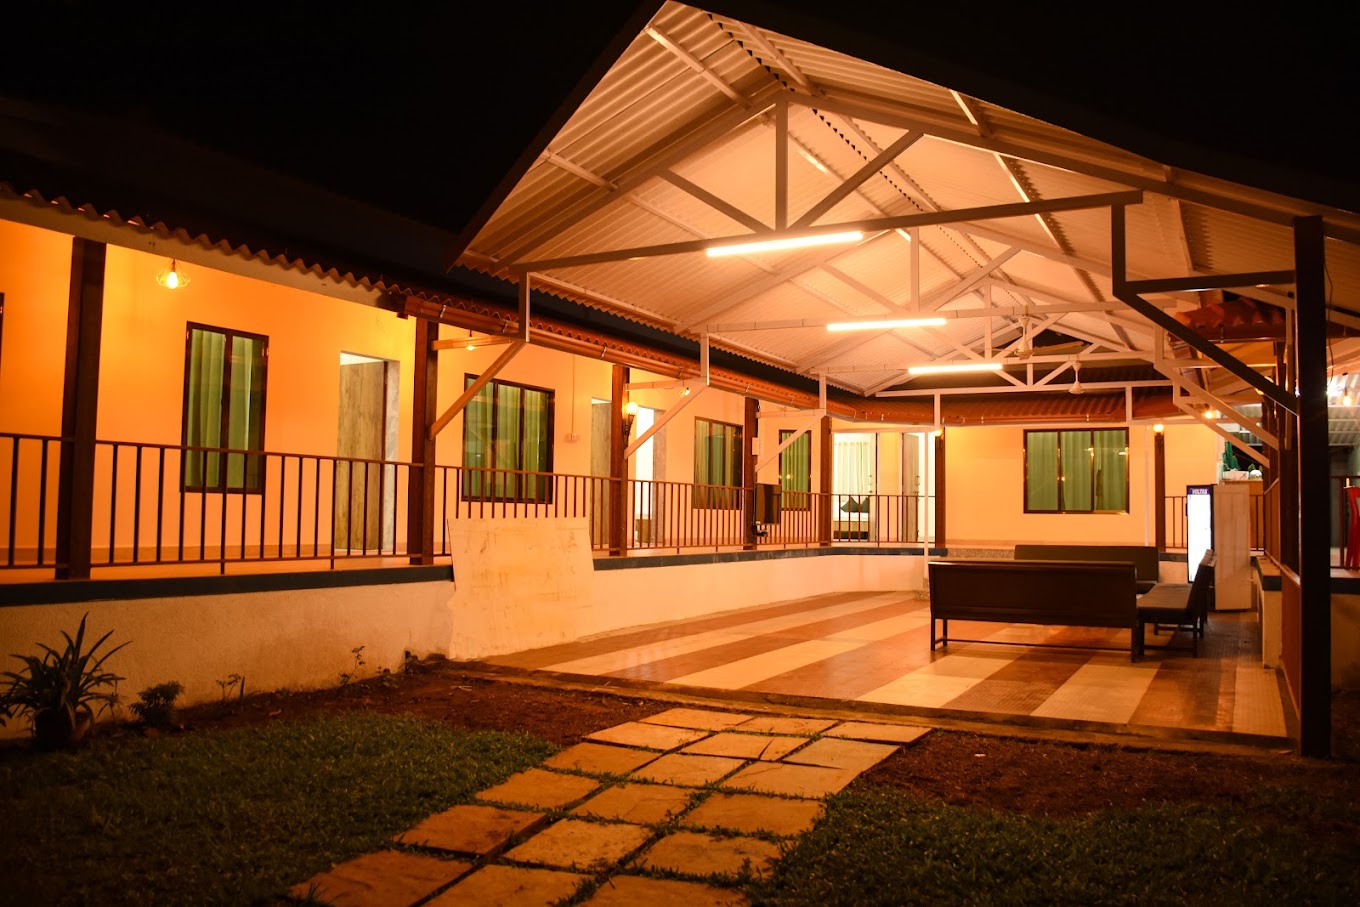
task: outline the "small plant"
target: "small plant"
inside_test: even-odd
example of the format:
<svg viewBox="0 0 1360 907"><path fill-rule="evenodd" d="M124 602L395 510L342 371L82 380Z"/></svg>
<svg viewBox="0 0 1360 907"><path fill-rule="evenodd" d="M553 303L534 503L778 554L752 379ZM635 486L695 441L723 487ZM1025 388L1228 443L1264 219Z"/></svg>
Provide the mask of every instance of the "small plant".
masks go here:
<svg viewBox="0 0 1360 907"><path fill-rule="evenodd" d="M81 741L98 716L118 703L117 682L125 678L102 669L106 660L129 643L124 642L95 657L113 631L104 634L88 650L84 649L87 613L81 620L74 637L62 631L65 644L60 650L39 642L43 655L13 655L25 663L23 670L0 672L0 713L7 717L16 714L30 715L35 743L42 749L71 748Z"/></svg>
<svg viewBox="0 0 1360 907"><path fill-rule="evenodd" d="M341 672L339 675L339 686L344 687L348 685L357 675L359 671L366 663L362 654L365 645L360 645L350 650L354 660L351 670L347 672Z"/></svg>
<svg viewBox="0 0 1360 907"><path fill-rule="evenodd" d="M139 693L139 701L132 703L130 709L146 727L164 730L172 729L175 725L176 709L175 700L183 690L183 686L177 681L171 681L147 687Z"/></svg>
<svg viewBox="0 0 1360 907"><path fill-rule="evenodd" d="M245 687L244 676L236 673L232 673L225 678L216 681L221 690L221 700L224 704L233 690L236 691L238 701L243 700Z"/></svg>

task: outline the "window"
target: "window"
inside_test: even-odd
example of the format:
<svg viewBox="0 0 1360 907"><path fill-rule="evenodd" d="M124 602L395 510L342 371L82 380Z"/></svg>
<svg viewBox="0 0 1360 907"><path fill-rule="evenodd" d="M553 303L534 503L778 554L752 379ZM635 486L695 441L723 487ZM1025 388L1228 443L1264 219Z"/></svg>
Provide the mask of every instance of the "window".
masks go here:
<svg viewBox="0 0 1360 907"><path fill-rule="evenodd" d="M552 500L552 481L546 474L552 472L553 391L493 380L485 385L468 404L464 412L464 468L462 493L463 499L547 503ZM465 389L472 385L477 376L465 375Z"/></svg>
<svg viewBox="0 0 1360 907"><path fill-rule="evenodd" d="M783 447L779 455L779 466L782 510L809 510L811 505L811 434L804 430L787 447ZM780 430L779 441L781 446L796 433L790 430Z"/></svg>
<svg viewBox="0 0 1360 907"><path fill-rule="evenodd" d="M186 355L183 433L183 445L187 448L223 448L233 451L262 451L263 445L265 382L268 340L265 336L189 323L186 335ZM183 488L188 491L244 492L257 493L262 490L264 465L263 456L207 450L186 450L183 462Z"/></svg>
<svg viewBox="0 0 1360 907"><path fill-rule="evenodd" d="M741 471L742 429L739 425L695 418L695 482L694 507L708 509L739 509L741 505Z"/></svg>
<svg viewBox="0 0 1360 907"><path fill-rule="evenodd" d="M1025 512L1089 513L1094 512L1128 512L1128 436L1127 429L1099 430L1025 431Z"/></svg>

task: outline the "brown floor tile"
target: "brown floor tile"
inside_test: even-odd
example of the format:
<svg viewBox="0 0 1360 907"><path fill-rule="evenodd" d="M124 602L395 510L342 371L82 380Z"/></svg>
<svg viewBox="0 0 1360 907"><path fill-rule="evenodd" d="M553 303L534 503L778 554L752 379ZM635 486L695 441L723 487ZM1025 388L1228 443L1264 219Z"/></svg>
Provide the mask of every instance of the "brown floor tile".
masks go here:
<svg viewBox="0 0 1360 907"><path fill-rule="evenodd" d="M824 811L824 805L818 801L750 794L714 793L681 818L681 824L748 833L764 832L786 836L801 834L809 829Z"/></svg>
<svg viewBox="0 0 1360 907"><path fill-rule="evenodd" d="M655 759L659 753L653 751L596 743L587 741L577 744L559 752L542 763L542 767L566 770L573 770L595 775L624 775Z"/></svg>
<svg viewBox="0 0 1360 907"><path fill-rule="evenodd" d="M489 865L479 869L427 903L432 907L476 907L481 904L490 907L533 907L537 905L548 907L572 896L589 877L583 874L532 867Z"/></svg>
<svg viewBox="0 0 1360 907"><path fill-rule="evenodd" d="M749 720L752 716L745 714L709 710L685 708L676 708L642 719L644 723L656 724L684 728L717 731L729 728Z"/></svg>
<svg viewBox="0 0 1360 907"><path fill-rule="evenodd" d="M337 907L396 907L413 904L467 872L472 867L471 863L397 851L379 851L354 858L289 889L289 896L301 900L311 896Z"/></svg>
<svg viewBox="0 0 1360 907"><path fill-rule="evenodd" d="M505 854L505 858L519 862L592 872L596 872L615 864L640 847L653 834L649 828L637 825L591 822L567 818L545 828Z"/></svg>
<svg viewBox="0 0 1360 907"><path fill-rule="evenodd" d="M809 741L804 737L780 736L729 732L722 732L685 747L680 751L685 754L723 756L742 759L778 760Z"/></svg>
<svg viewBox="0 0 1360 907"><path fill-rule="evenodd" d="M410 830L393 837L399 843L467 854L484 855L495 852L514 836L530 830L544 819L544 814L530 811L507 810L487 805L465 803L429 817Z"/></svg>
<svg viewBox="0 0 1360 907"><path fill-rule="evenodd" d="M912 743L929 733L933 728L922 726L877 723L869 722L845 722L826 731L824 735L828 737L853 739L874 742L886 742L903 744Z"/></svg>
<svg viewBox="0 0 1360 907"><path fill-rule="evenodd" d="M755 762L721 783L723 788L746 790L764 793L814 799L819 799L841 790L858 776L858 771L852 770L783 763Z"/></svg>
<svg viewBox="0 0 1360 907"><path fill-rule="evenodd" d="M638 722L630 722L590 734L587 739L594 742L615 744L664 751L674 749L707 736L707 731L682 728L676 728Z"/></svg>
<svg viewBox="0 0 1360 907"><path fill-rule="evenodd" d="M589 795L600 787L600 781L580 776L553 772L538 768L531 768L514 775L501 784L485 790L476 795L477 800L526 806L532 808L546 810L562 808Z"/></svg>
<svg viewBox="0 0 1360 907"><path fill-rule="evenodd" d="M746 760L714 756L672 754L664 756L634 772L631 777L637 780L676 785L698 787L713 783L743 766Z"/></svg>
<svg viewBox="0 0 1360 907"><path fill-rule="evenodd" d="M780 854L779 846L762 839L740 836L720 836L688 831L679 831L666 836L650 846L634 863L640 868L674 872L684 875L701 877L720 876L735 878L746 876L762 877L767 875Z"/></svg>
<svg viewBox="0 0 1360 907"><path fill-rule="evenodd" d="M862 772L896 752L899 746L891 744L872 743L856 740L822 737L787 757L785 762Z"/></svg>
<svg viewBox="0 0 1360 907"><path fill-rule="evenodd" d="M749 900L739 892L695 882L634 876L615 875L603 883L593 896L583 903L589 907L637 907L642 904L651 907L747 907Z"/></svg>
<svg viewBox="0 0 1360 907"><path fill-rule="evenodd" d="M836 720L798 717L774 716L757 716L737 727L738 731L777 735L812 736L823 732L836 724Z"/></svg>
<svg viewBox="0 0 1360 907"><path fill-rule="evenodd" d="M646 784L624 783L606 789L574 809L571 814L627 822L639 825L655 825L684 810L694 795L693 791L662 784Z"/></svg>

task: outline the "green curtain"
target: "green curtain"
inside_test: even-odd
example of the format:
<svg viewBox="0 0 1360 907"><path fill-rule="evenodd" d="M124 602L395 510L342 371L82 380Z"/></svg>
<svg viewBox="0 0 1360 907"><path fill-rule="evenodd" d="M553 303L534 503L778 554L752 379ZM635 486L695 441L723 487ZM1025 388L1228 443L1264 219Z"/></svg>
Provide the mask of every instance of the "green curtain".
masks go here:
<svg viewBox="0 0 1360 907"><path fill-rule="evenodd" d="M1101 511L1126 511L1128 507L1128 466L1127 435L1125 429L1115 430L1099 430L1093 432L1094 462L1095 509Z"/></svg>
<svg viewBox="0 0 1360 907"><path fill-rule="evenodd" d="M1026 502L1025 510L1030 511L1057 511L1059 507L1058 482L1059 471L1058 458L1058 440L1056 432L1035 432L1025 434Z"/></svg>
<svg viewBox="0 0 1360 907"><path fill-rule="evenodd" d="M809 432L803 432L779 454L780 481L782 505L785 509L807 510L810 505L811 477L811 437ZM779 441L781 445L794 433L789 430L780 430Z"/></svg>
<svg viewBox="0 0 1360 907"><path fill-rule="evenodd" d="M493 398L493 383L487 383L473 398L464 409L464 464L463 497L471 499L485 498L489 487L486 473L481 471L493 466L490 455L494 413ZM465 379L465 389L473 383L474 378L470 376Z"/></svg>
<svg viewBox="0 0 1360 907"><path fill-rule="evenodd" d="M543 502L550 500L552 483L545 477L521 476L518 472L551 473L551 393L491 380L478 393L464 410L463 498L468 499L516 500ZM464 387L470 387L475 378L467 376Z"/></svg>
<svg viewBox="0 0 1360 907"><path fill-rule="evenodd" d="M222 386L226 338L223 333L195 329L190 330L189 370L184 439L185 447L221 447L222 402ZM184 483L186 488L210 488L218 485L219 454L196 451L185 452L184 467Z"/></svg>
<svg viewBox="0 0 1360 907"><path fill-rule="evenodd" d="M262 445L262 428L264 381L264 345L262 339L232 335L231 342L230 382L228 390L228 435L225 447L236 450L259 450ZM262 457L227 454L227 488L257 490L261 487Z"/></svg>
<svg viewBox="0 0 1360 907"><path fill-rule="evenodd" d="M1063 511L1092 511L1092 473L1093 451L1091 444L1091 431L1061 431L1059 435L1060 479L1060 506Z"/></svg>
<svg viewBox="0 0 1360 907"><path fill-rule="evenodd" d="M740 506L742 432L740 426L695 418L695 484L727 486L721 489L695 489L694 507L734 509Z"/></svg>

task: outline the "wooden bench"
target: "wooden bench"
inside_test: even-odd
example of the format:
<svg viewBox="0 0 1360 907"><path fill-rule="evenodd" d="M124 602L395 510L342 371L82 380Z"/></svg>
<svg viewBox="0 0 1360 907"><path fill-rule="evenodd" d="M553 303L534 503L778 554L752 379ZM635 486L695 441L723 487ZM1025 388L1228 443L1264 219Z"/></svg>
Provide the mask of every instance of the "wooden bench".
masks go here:
<svg viewBox="0 0 1360 907"><path fill-rule="evenodd" d="M1133 631L1132 650L1134 659L1143 657L1145 646L1145 628L1152 623L1155 632L1168 628L1174 633L1183 630L1189 632L1192 642L1192 654L1197 657L1199 640L1204 637L1212 594L1215 559L1214 552L1208 549L1200 562L1193 582L1188 584L1161 584L1138 600L1137 607L1138 618Z"/></svg>
<svg viewBox="0 0 1360 907"><path fill-rule="evenodd" d="M1134 629L1137 623L1136 569L1131 562L1104 562L986 559L933 560L928 564L931 619L931 648L949 645L948 620L959 620ZM936 623L940 623L940 636L936 635Z"/></svg>
<svg viewBox="0 0 1360 907"><path fill-rule="evenodd" d="M1130 561L1135 565L1137 573L1137 590L1140 595L1148 592L1159 582L1160 574L1159 552L1156 546L1076 544L1016 544L1013 556L1018 560L1111 561Z"/></svg>

